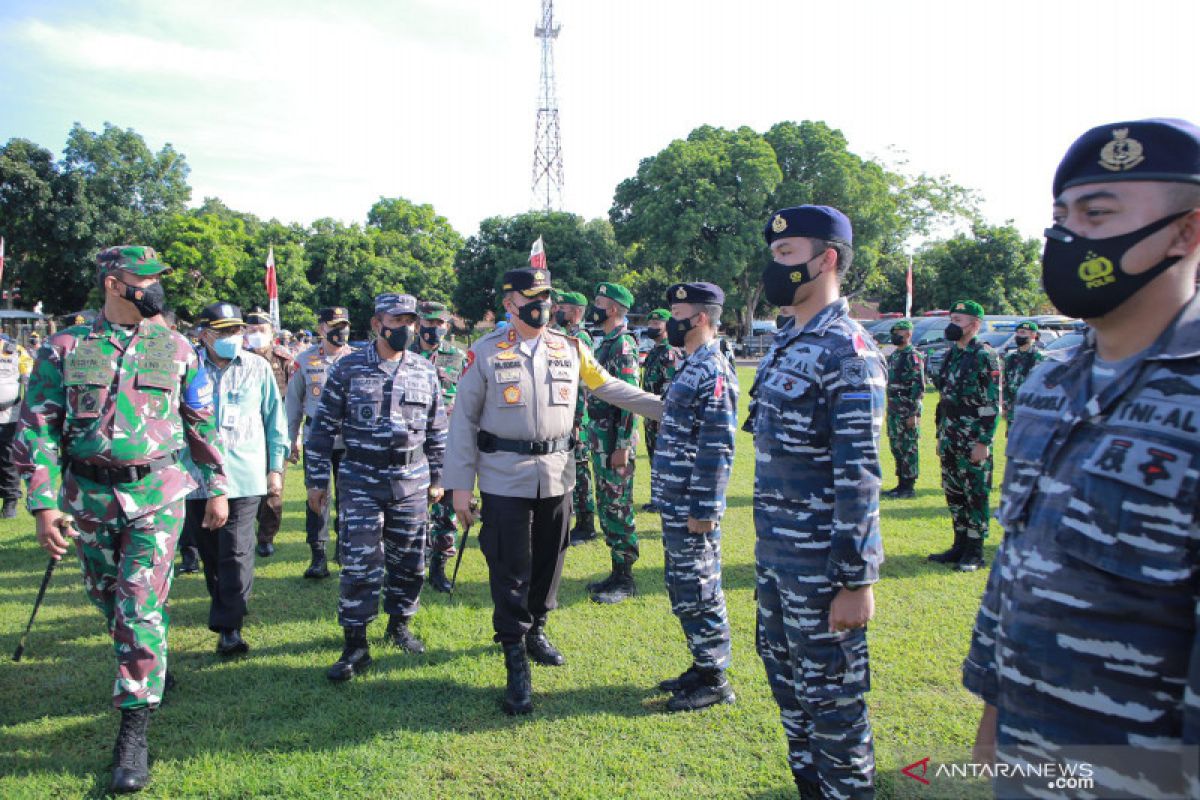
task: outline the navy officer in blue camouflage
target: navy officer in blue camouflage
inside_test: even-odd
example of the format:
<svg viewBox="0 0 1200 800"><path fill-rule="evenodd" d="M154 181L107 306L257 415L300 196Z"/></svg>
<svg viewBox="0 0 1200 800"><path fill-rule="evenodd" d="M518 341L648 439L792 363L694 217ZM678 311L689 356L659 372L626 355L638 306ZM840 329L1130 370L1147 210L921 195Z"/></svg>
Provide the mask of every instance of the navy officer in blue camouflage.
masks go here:
<svg viewBox="0 0 1200 800"><path fill-rule="evenodd" d="M990 574L963 671L964 685L985 702L977 740L976 761L1089 762L1095 785L1088 797L1200 797L1196 773L1200 732L1200 639L1197 635L1200 564L1200 301L1195 289L1200 254L1200 127L1182 120L1150 119L1102 125L1083 134L1067 151L1053 180L1053 226L1046 231L1042 281L1049 299L1063 314L1083 318L1091 329L1076 355L1068 362L1045 361L1035 367L1017 393L998 517L1006 533ZM1047 790L1045 779L997 781L1000 796L1077 797L1083 793Z"/></svg>
<svg viewBox="0 0 1200 800"><path fill-rule="evenodd" d="M866 627L874 612L873 584L878 580L883 556L879 522L879 443L885 411L886 365L870 336L849 317L847 301L840 296L839 275L852 265L852 223L832 207L809 205L782 209L767 220L764 235L773 257L763 274L765 300L789 311L793 321L777 333L771 350L758 367L746 429L754 433L756 460L754 499L758 609L757 647L780 712L789 747L789 764L802 798L870 798L874 796L874 746L864 695L870 685Z"/></svg>
<svg viewBox="0 0 1200 800"><path fill-rule="evenodd" d="M652 501L661 512L665 560L664 573L672 611L679 618L694 664L678 677L661 682L660 689L674 693L666 705L670 711L695 710L736 699L725 673L730 663L730 630L721 581L721 518L726 508L725 493L733 463L738 387L735 371L721 352L716 339L724 302L724 291L710 283L682 283L671 286L666 293L671 315L666 321L666 336L672 347L681 347L686 354L664 396L662 418L653 457Z"/></svg>
<svg viewBox="0 0 1200 800"><path fill-rule="evenodd" d="M347 448L338 471L341 569L338 620L345 632L345 650L327 673L331 681L345 681L364 671L371 662L366 630L378 614L380 593L389 618L386 641L409 652L424 652L424 644L409 630L409 621L417 611L425 570L425 537L429 500L441 499L440 477L447 438L447 423L438 376L431 362L411 350L417 318L417 300L409 295L388 293L377 296L371 327L376 336L372 343L341 358L331 367L305 445L305 469L309 508L319 515L328 501L331 458L340 433Z"/></svg>

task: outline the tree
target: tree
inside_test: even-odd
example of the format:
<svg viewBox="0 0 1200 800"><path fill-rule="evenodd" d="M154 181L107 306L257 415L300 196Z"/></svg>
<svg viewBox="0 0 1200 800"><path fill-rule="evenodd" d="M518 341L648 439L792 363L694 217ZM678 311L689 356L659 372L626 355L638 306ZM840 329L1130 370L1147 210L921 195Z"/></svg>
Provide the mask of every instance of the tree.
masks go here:
<svg viewBox="0 0 1200 800"><path fill-rule="evenodd" d="M456 259L457 286L453 294L454 304L460 315L473 323L482 320L487 312L499 310L502 277L506 271L527 266L531 244L541 235L544 241L549 268L555 288L566 291L579 291L590 297L599 282L617 277L617 263L620 253L611 225L603 219L587 221L576 215L562 212L531 212L511 217L493 217L483 220L478 234L469 238Z"/></svg>
<svg viewBox="0 0 1200 800"><path fill-rule="evenodd" d="M390 260L403 274L401 280L407 292L425 300L449 301L455 284L454 263L456 255L463 245L463 238L450 224L446 218L436 214L431 204L417 205L403 198L382 198L369 210L366 229L372 240L375 255Z"/></svg>

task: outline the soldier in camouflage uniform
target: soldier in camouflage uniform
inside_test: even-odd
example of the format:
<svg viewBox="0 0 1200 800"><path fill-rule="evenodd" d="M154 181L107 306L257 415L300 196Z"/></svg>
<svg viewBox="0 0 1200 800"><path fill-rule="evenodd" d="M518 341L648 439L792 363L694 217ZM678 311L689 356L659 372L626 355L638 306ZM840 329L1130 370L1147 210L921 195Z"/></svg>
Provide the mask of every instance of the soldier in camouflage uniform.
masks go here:
<svg viewBox="0 0 1200 800"><path fill-rule="evenodd" d="M265 359L269 364L281 397L286 395L288 382L297 365L292 350L282 344L275 344L273 324L270 314L259 306L245 314L245 342L247 350ZM282 523L283 499L282 491L277 495L268 494L260 505L257 518L256 552L261 557L268 557L274 554L273 542Z"/></svg>
<svg viewBox="0 0 1200 800"><path fill-rule="evenodd" d="M725 509L725 492L734 458L738 385L734 369L721 353L715 337L725 297L721 288L709 283L674 284L666 291L671 315L666 323L670 345L684 348L685 356L665 396L661 424L661 436L653 455L652 496L662 515L665 581L673 612L680 621L694 663L681 675L658 684L661 690L674 692L666 707L671 711L694 710L734 701L734 693L725 673L730 661L730 630L721 583L721 518Z"/></svg>
<svg viewBox="0 0 1200 800"><path fill-rule="evenodd" d="M592 490L591 469L591 454L587 432L590 422L587 411L587 393L582 387L577 396L575 427L575 463L576 479L573 491L572 506L575 522L570 534L570 544L578 544L595 538L595 502ZM558 327L565 335L578 339L591 351L594 347L593 338L582 325L582 321L587 301L584 295L578 292L560 292L554 319Z"/></svg>
<svg viewBox="0 0 1200 800"><path fill-rule="evenodd" d="M1011 429L1015 402L1021 387L1034 367L1044 359L1043 353L1037 349L1039 334L1037 322L1025 321L1017 326L1014 338L1017 349L1007 354L1003 360L1003 379L1002 383L1003 409L1007 429Z"/></svg>
<svg viewBox="0 0 1200 800"><path fill-rule="evenodd" d="M5 335L0 343L0 498L3 502L0 518L11 519L16 517L20 494L20 479L16 465L12 457L13 440L16 432L21 400L31 367L28 352Z"/></svg>
<svg viewBox="0 0 1200 800"><path fill-rule="evenodd" d="M883 496L900 499L915 497L915 483L919 476L919 453L920 419L925 388L924 363L922 356L911 343L913 326L910 320L900 320L891 327L891 340L896 349L888 356L887 419L887 430L891 451L895 461L898 485Z"/></svg>
<svg viewBox="0 0 1200 800"><path fill-rule="evenodd" d="M596 497L601 526L611 552L612 572L607 578L588 585L592 600L601 603L619 603L637 593L631 568L638 555L632 492L635 466L633 414L596 397L589 397L588 402L588 434L596 483ZM605 336L595 346L596 361L613 377L638 386L638 359L636 341L628 332L625 316L633 302L632 294L623 285L607 282L598 285L595 299L589 311L590 321L602 327Z"/></svg>
<svg viewBox="0 0 1200 800"><path fill-rule="evenodd" d="M954 565L959 571L970 572L983 566L983 542L987 535L990 515L988 506L992 479L992 443L999 416L1000 386L1000 363L995 350L975 338L982 327L983 307L974 301L964 300L954 304L945 335L952 344L942 364L935 382L941 395L937 409L937 439L942 471L942 482L954 529L954 539L950 550L929 555L929 561Z"/></svg>
<svg viewBox="0 0 1200 800"><path fill-rule="evenodd" d="M339 472L341 527L341 569L338 620L345 632L345 649L326 675L332 681L346 681L363 672L371 662L366 630L378 613L381 588L388 618L387 641L409 652L424 653L424 644L412 634L408 624L418 608L425 571L425 548L429 501L441 499L440 477L448 427L435 367L409 349L415 336L417 305L413 296L388 293L377 296L371 326L377 337L374 342L343 357L330 370L305 447L305 469L309 508L319 512L327 504L331 456L336 438L342 434L347 450Z"/></svg>
<svg viewBox="0 0 1200 800"><path fill-rule="evenodd" d="M49 338L39 352L20 419L14 457L28 485L28 506L36 519L38 543L57 559L67 551L70 527L60 530L61 510L73 515L86 592L105 616L116 652L117 674L112 700L123 716L115 750L111 790L120 792L137 791L148 781L146 732L150 711L160 704L167 679L167 605L175 546L184 517L184 498L196 484L178 461L178 451L187 446L211 493L205 522L219 528L228 513L222 457L217 445L211 383L185 338L147 319L161 313L164 296L158 279L167 267L150 247L124 246L107 249L98 255L98 277L104 298L103 310L92 325L76 325Z"/></svg>
<svg viewBox="0 0 1200 800"><path fill-rule="evenodd" d="M642 367L641 389L653 394L663 395L674 372L674 348L667 342L666 331L667 321L671 314L667 309L657 309L648 314L647 325L642 336L655 343L645 357ZM651 462L651 482L653 486L654 472L653 462L659 427L658 421L648 418L643 420L647 454ZM642 511L657 511L656 503L652 500L642 506Z"/></svg>
<svg viewBox="0 0 1200 800"><path fill-rule="evenodd" d="M973 760L1007 765L1071 761L1088 764L1096 785L1085 792L1048 788L1046 778L997 780L996 794L1005 797L1196 797L1200 709L1200 648L1196 614L1200 568L1200 299L1195 289L1200 255L1200 126L1181 120L1144 120L1099 126L1076 140L1059 167L1053 183L1054 226L1046 231L1042 281L1051 302L1064 314L1084 318L1091 328L1074 359L1036 365L1017 396L997 517L1005 532L989 577L963 671L963 685L985 702Z"/></svg>
<svg viewBox="0 0 1200 800"><path fill-rule="evenodd" d="M754 433L756 455L754 500L758 606L757 647L780 712L789 747L789 763L802 799L874 797L874 746L864 695L871 685L865 626L875 610L872 585L878 580L883 556L879 524L879 441L884 415L886 366L871 337L849 317L847 301L839 295L838 274L849 267L853 256L851 223L841 212L823 205L782 209L770 218L763 232L774 258L763 273L765 299L771 304L791 307L793 322L780 330L757 372L746 429Z"/></svg>
<svg viewBox="0 0 1200 800"><path fill-rule="evenodd" d="M418 341L414 345L414 351L431 361L436 370L441 389L445 412L448 418L453 409L459 379L466 365L466 353L445 340L450 325L450 313L443 303L427 302L420 305L420 320ZM447 593L451 590L451 584L445 573L445 565L456 553L456 526L451 503L446 498L432 502L430 509L430 548L429 584L435 591Z"/></svg>

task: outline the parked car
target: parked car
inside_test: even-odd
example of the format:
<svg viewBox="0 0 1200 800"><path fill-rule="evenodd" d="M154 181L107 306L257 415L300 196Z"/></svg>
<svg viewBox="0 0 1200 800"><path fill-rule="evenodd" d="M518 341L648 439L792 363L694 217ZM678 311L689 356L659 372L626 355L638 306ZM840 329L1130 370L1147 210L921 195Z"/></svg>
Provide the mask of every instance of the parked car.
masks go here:
<svg viewBox="0 0 1200 800"><path fill-rule="evenodd" d="M1044 351L1046 360L1068 361L1072 358L1079 347L1085 340L1086 329L1065 332L1052 342L1047 345Z"/></svg>

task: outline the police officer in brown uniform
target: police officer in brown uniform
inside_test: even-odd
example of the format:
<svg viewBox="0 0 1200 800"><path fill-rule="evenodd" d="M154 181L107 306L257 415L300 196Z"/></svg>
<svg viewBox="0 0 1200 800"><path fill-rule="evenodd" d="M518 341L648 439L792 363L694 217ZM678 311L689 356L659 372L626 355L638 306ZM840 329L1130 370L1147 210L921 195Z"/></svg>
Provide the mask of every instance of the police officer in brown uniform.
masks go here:
<svg viewBox="0 0 1200 800"><path fill-rule="evenodd" d="M266 359L270 366L281 396L286 396L289 378L295 367L295 362L291 351L284 346L275 344L273 324L270 314L259 306L245 314L245 341L246 349ZM283 508L283 492L278 495L267 495L260 505L257 520L257 542L256 553L261 557L268 557L274 554L273 542L280 528Z"/></svg>
<svg viewBox="0 0 1200 800"><path fill-rule="evenodd" d="M557 666L566 661L545 635L547 613L555 607L568 536L575 471L573 429L577 395L581 382L597 397L654 419L661 416L661 400L631 385L612 378L579 341L545 327L550 320L550 273L543 269L519 269L504 273L504 308L512 315L512 324L479 340L468 353L468 365L460 380L442 478L444 489L453 490L454 511L464 527L474 520L468 504L477 481L482 498L482 527L478 541L488 564L495 638L503 647L508 680L503 706L508 714L524 714L532 710L529 657L542 665Z"/></svg>

